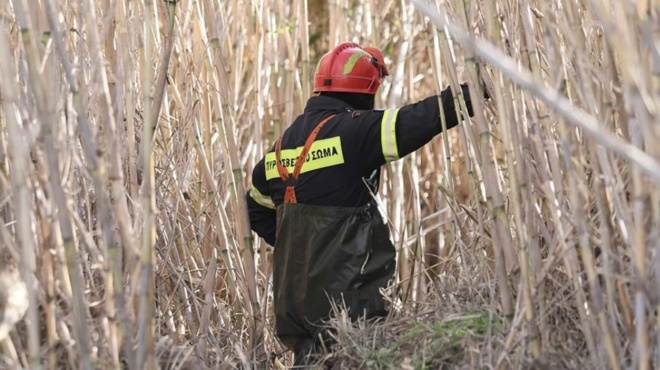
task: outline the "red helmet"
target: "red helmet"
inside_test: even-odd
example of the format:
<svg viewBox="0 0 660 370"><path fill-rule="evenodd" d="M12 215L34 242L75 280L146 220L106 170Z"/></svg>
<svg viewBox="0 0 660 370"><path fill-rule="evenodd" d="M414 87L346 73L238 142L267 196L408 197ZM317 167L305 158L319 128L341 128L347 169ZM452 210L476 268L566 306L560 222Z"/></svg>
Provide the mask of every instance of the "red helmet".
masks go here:
<svg viewBox="0 0 660 370"><path fill-rule="evenodd" d="M390 74L384 64L382 53L377 49L372 47L362 48L357 43L345 42L340 44L323 56L317 65L314 80L314 93L325 92L341 92L375 94L379 88L382 78Z"/></svg>

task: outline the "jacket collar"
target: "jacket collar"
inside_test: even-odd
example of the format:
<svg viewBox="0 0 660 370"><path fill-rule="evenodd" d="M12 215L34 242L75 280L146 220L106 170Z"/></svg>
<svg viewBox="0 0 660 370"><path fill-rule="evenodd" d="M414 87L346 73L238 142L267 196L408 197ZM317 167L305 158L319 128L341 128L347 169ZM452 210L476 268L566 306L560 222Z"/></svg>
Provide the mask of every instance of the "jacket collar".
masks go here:
<svg viewBox="0 0 660 370"><path fill-rule="evenodd" d="M310 98L307 102L304 112L307 113L320 110L327 111L346 112L350 112L355 109L342 100L327 96L322 96L318 95Z"/></svg>

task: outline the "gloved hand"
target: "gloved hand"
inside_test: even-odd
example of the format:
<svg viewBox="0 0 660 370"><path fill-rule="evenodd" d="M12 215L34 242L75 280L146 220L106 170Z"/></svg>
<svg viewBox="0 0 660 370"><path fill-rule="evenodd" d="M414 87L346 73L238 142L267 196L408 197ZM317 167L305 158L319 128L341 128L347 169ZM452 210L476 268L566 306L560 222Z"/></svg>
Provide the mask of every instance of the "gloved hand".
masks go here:
<svg viewBox="0 0 660 370"><path fill-rule="evenodd" d="M470 94L468 84L464 82L461 86L462 92L466 105L470 117L471 117L475 114L474 113L472 105L472 98ZM483 97L485 100L490 99L490 96L486 87L484 86L482 87L483 93Z"/></svg>
<svg viewBox="0 0 660 370"><path fill-rule="evenodd" d="M464 83L460 85L462 90L462 94L464 98L469 115L471 118L474 114L474 113L471 101L472 101L471 96L469 92L469 88L467 83Z"/></svg>

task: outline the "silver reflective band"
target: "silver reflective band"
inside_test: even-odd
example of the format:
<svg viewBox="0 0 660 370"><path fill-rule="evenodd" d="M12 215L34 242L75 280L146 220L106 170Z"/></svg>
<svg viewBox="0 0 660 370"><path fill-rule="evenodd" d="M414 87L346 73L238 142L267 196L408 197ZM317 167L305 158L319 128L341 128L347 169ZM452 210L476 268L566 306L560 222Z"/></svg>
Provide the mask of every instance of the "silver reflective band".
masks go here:
<svg viewBox="0 0 660 370"><path fill-rule="evenodd" d="M260 205L266 208L272 209L276 208L274 203L270 197L262 194L252 185L249 194L252 199Z"/></svg>
<svg viewBox="0 0 660 370"><path fill-rule="evenodd" d="M399 109L389 109L384 111L384 114L381 123L381 144L384 157L386 162L394 161L399 159L395 128L397 116Z"/></svg>

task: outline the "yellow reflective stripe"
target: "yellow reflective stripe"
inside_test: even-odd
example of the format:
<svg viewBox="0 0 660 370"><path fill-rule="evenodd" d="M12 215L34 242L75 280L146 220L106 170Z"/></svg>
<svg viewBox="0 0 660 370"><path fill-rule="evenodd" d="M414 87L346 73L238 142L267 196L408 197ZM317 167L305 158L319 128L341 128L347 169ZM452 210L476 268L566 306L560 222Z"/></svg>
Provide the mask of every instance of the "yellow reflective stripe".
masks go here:
<svg viewBox="0 0 660 370"><path fill-rule="evenodd" d="M396 120L399 109L389 109L384 111L384 114L381 123L381 144L384 157L386 162L394 161L399 159L395 128L396 126Z"/></svg>
<svg viewBox="0 0 660 370"><path fill-rule="evenodd" d="M343 164L344 160L340 136L313 141L304 164L300 173L303 173L333 166ZM282 163L287 169L289 173L293 172L297 159L304 147L301 146L295 149L287 149L281 150L281 159ZM265 164L266 180L280 178L277 168L275 152L266 153L265 160Z"/></svg>
<svg viewBox="0 0 660 370"><path fill-rule="evenodd" d="M370 57L370 54L367 53L362 51L355 51L347 60L343 68L342 72L343 74L347 74L351 73L357 63L359 59L365 56Z"/></svg>
<svg viewBox="0 0 660 370"><path fill-rule="evenodd" d="M252 185L249 194L252 199L260 205L267 208L271 209L275 209L275 205L271 198L271 197L261 194L254 185Z"/></svg>

